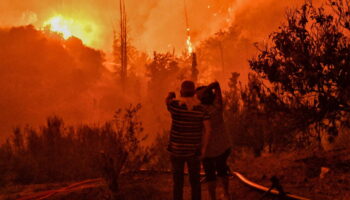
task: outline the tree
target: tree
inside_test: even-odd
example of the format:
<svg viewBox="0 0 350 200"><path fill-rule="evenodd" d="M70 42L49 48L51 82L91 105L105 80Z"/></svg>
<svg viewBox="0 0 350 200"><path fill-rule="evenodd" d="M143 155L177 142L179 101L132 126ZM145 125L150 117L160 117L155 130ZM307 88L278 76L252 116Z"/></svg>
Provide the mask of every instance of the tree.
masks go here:
<svg viewBox="0 0 350 200"><path fill-rule="evenodd" d="M148 92L153 102L157 102L157 100L163 102L163 99L158 97L160 96L165 98L166 95L172 87L172 90L177 87L176 81L178 77L180 70L177 58L173 55L169 53L163 54L154 52L154 56L153 61L146 66L146 74L149 78L148 87L149 92ZM157 99L152 99L154 97Z"/></svg>
<svg viewBox="0 0 350 200"><path fill-rule="evenodd" d="M227 128L233 141L233 145L240 147L247 147L253 150L255 156L260 156L262 151L268 147L269 152L273 152L279 150L284 150L292 144L295 137L293 137L294 130L290 128L293 124L289 119L286 105L278 101L276 101L278 97L273 93L263 84L263 80L255 73L249 73L248 78L248 83L243 86L238 82L239 73L232 73L229 84L229 90L225 94L225 116Z"/></svg>
<svg viewBox="0 0 350 200"><path fill-rule="evenodd" d="M120 50L121 58L120 56L121 70L121 80L123 87L125 86L127 75L128 59L127 50L127 38L128 40L127 33L127 23L125 7L125 2L124 0L120 0Z"/></svg>
<svg viewBox="0 0 350 200"><path fill-rule="evenodd" d="M225 30L221 30L216 33L210 37L204 40L196 47L196 51L198 59L198 67L200 72L200 79L204 80L208 77L215 77L220 80L221 79L228 79L231 74L227 72L233 69L238 72L242 75L247 72L234 67L238 66L247 65L246 59L251 56L249 52L255 51L254 46L250 45L254 42L249 40L245 35L243 29L235 24L233 24Z"/></svg>
<svg viewBox="0 0 350 200"><path fill-rule="evenodd" d="M297 9L288 13L287 18L287 24L279 27L279 30L269 35L272 43L261 49L259 55L249 61L250 67L262 77L270 82L271 85L269 95L276 97L275 102L289 109L286 112L293 116L295 126L294 129L317 127L327 131L332 136L337 136L339 126L344 125L349 125L350 103L350 62L349 21L350 17L349 10L349 0L329 0L328 6L334 11L328 11L323 7L315 8L311 2L307 2Z"/></svg>

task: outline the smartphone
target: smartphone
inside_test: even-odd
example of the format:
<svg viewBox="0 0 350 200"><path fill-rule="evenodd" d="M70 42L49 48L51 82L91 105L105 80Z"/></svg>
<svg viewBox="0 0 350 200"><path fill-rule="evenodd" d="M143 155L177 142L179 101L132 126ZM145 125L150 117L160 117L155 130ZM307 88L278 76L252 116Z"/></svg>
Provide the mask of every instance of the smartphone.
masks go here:
<svg viewBox="0 0 350 200"><path fill-rule="evenodd" d="M175 92L169 92L169 95L167 95L171 98L176 98L176 96Z"/></svg>

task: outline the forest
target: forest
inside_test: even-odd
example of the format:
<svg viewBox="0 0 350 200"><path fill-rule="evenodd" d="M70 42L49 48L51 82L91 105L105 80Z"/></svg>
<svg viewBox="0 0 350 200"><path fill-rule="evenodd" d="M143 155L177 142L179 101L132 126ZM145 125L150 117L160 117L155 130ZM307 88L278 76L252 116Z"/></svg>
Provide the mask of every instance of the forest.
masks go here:
<svg viewBox="0 0 350 200"><path fill-rule="evenodd" d="M224 123L232 148L228 163L231 172L237 171L266 186L271 186L270 177L278 177L287 192L313 199L350 199L349 177L350 161L349 153L350 103L350 0L327 0L321 5L308 0L293 8L285 9L283 19L276 29L271 29L258 41L249 37L240 25L233 23L196 43L179 53L174 50L146 52L135 46L127 30L128 24L127 12L121 3L120 23L114 33L111 53L86 45L81 38L73 36L68 38L47 28L39 29L32 25L0 28L0 86L2 93L0 97L0 199L171 199L171 163L167 149L169 139L171 118L164 101L169 92L179 93L181 83L185 80L193 80L198 87L216 81L220 82L223 92L223 109ZM251 191L233 177L230 183L233 199L260 199L265 194ZM84 188L73 190L69 185L86 180L93 180ZM64 186L67 192L45 193L40 192L58 190ZM189 193L190 186L185 184L185 196ZM39 193L46 196L34 196Z"/></svg>

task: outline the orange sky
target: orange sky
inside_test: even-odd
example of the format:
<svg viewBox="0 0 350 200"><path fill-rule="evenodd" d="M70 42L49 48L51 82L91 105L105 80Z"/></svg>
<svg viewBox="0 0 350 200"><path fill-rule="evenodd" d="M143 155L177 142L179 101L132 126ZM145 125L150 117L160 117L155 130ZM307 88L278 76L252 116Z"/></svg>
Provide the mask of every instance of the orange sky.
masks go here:
<svg viewBox="0 0 350 200"><path fill-rule="evenodd" d="M88 45L97 48L110 51L112 38L113 27L118 27L119 9L118 4L118 0L62 0L2 0L0 3L0 26L8 26L33 24L39 28L49 19L57 15L61 15L67 18L79 21L83 21L85 31L92 38ZM247 34L251 34L251 37L257 37L256 33L260 33L264 25L271 28L271 25L278 23L281 15L284 11L283 7L292 6L297 2L302 2L302 0L190 0L186 0L188 9L189 23L192 30L192 37L195 44L222 28L226 28L231 23L241 24L241 19L246 21L242 24L242 28L247 30ZM128 20L128 25L131 41L138 48L149 53L156 51L171 51L174 47L177 52L181 52L185 47L186 34L185 29L184 0L127 0L126 5ZM274 14L279 13L279 15L275 17L275 21L269 20L269 11ZM256 32L251 28L258 25ZM259 13L259 9L265 12L266 13ZM249 19L250 14L254 19ZM263 9L267 6L268 10Z"/></svg>
<svg viewBox="0 0 350 200"><path fill-rule="evenodd" d="M0 132L9 132L14 126L27 124L34 125L42 124L46 117L53 114L58 114L69 122L84 122L93 117L100 119L109 118L116 107L130 103L132 97L126 95L121 99L111 74L103 71L103 67L93 63L88 60L96 61L103 60L103 55L96 52L92 52L75 40L69 41L65 44L67 48L63 51L60 44L50 40L45 43L37 35L34 39L22 38L26 43L22 45L16 36L11 39L1 38L4 44L11 43L17 46L9 52L4 45L0 49L4 54L12 52L14 57L22 56L28 59L10 59L10 56L0 61L1 80L3 84L0 87L1 91L8 94L0 97L0 107L5 109L0 114ZM266 41L269 34L275 30L283 22L287 7L294 7L305 0L186 0L192 40L195 47L203 40L220 30L227 28L230 24L238 29L232 43L226 44L225 58L228 59L224 75L219 80L225 88L231 72L239 72L245 80L249 69L247 60L257 53L252 43ZM113 27L118 28L119 11L118 0L0 0L0 28L33 24L38 30L49 20L58 20L52 17L60 16L80 32L89 39L81 38L88 46L108 52L112 48ZM186 30L184 10L184 2L180 0L125 0L128 19L128 25L131 43L140 50L144 51L151 55L154 50L162 52L175 50L179 54L186 49ZM210 72L220 65L216 66L198 66L203 76L205 70ZM23 34L41 35L28 29ZM66 51L78 60L68 59ZM142 86L147 87L147 79L143 78ZM66 63L57 63L63 58L67 59ZM211 74L210 81L219 79ZM43 60L29 57L32 56L44 57ZM33 49L31 45L42 44ZM4 30L4 35L13 37ZM95 67L100 67L97 74ZM81 51L87 54L80 56ZM52 49L52 54L46 49ZM28 77L28 72L34 73ZM137 99L141 104L143 99ZM148 124L155 124L151 120ZM35 49L39 52L30 52ZM140 69L145 67L140 64ZM76 77L78 70L80 75ZM8 64L4 60L12 63Z"/></svg>

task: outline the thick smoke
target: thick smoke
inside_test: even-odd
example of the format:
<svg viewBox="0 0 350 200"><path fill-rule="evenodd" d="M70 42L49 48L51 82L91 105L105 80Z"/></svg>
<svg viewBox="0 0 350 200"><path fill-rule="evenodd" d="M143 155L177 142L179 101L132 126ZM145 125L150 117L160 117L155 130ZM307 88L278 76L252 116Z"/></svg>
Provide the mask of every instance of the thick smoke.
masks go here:
<svg viewBox="0 0 350 200"><path fill-rule="evenodd" d="M68 123L93 122L102 121L111 118L115 109L119 106L123 105L123 99L115 79L114 81L111 73L107 71L103 65L104 59L103 52L84 46L80 40L74 37L64 41L60 36L53 34L44 34L43 32L35 30L33 26L25 26L10 29L0 29L0 110L0 126L1 136L9 132L16 125L30 124L35 126L43 123L46 117L50 115L58 115L63 117Z"/></svg>
<svg viewBox="0 0 350 200"><path fill-rule="evenodd" d="M142 95L131 96L123 94L120 90L113 74L107 71L103 64L105 57L102 50L108 55L112 48L113 28L118 32L119 18L119 0L72 0L0 0L0 27L5 27L0 30L0 88L1 92L0 101L0 129L1 133L8 132L15 125L31 124L36 125L43 122L48 115L55 114L62 116L69 122L102 121L111 117L115 108L120 107L129 103L142 102ZM226 44L225 56L227 57L225 75L218 80L227 80L230 72L237 71L245 74L248 70L247 61L256 51L252 43L262 41L282 23L287 7L294 7L304 1L302 0L187 0L188 21L191 28L192 37L195 47L199 47L201 42L220 30L226 30L230 27L235 27L236 31L234 37L238 41ZM178 54L185 50L186 30L184 0L126 0L130 41L136 48L149 54L155 51L166 52L175 49ZM15 28L10 27L32 24L36 29L40 29L45 21L58 14L79 20L91 21L95 37L90 46L101 51L94 50L85 46L80 40L72 38L67 41L63 41L57 36L44 34L30 26ZM217 74L211 73L210 80L218 79ZM143 66L139 65L135 74L140 74ZM198 67L203 70L210 66L203 66ZM145 80L141 80L144 86Z"/></svg>
<svg viewBox="0 0 350 200"><path fill-rule="evenodd" d="M247 76L250 70L248 64L248 59L252 58L257 52L256 44L261 46L266 44L269 34L277 30L280 25L285 22L285 16L288 10L296 7L303 2L290 0L278 2L275 0L266 0L262 1L256 0L250 0L240 1L238 0L230 4L226 18L227 21L216 28L217 32L204 38L197 47L197 51L199 62L200 78L200 82L207 83L215 80L219 80L225 88L232 72L238 72L241 74L240 79L244 84L247 80Z"/></svg>
<svg viewBox="0 0 350 200"><path fill-rule="evenodd" d="M32 23L38 28L42 26L43 22L55 15L59 14L80 20L88 20L96 25L96 39L92 47L106 50L110 50L113 36L113 28L118 30L119 8L118 0L105 0L101 1L91 0L77 0L73 1L67 0L28 0L24 1L20 0L2 0L0 3L0 26L26 25ZM291 7L302 0L265 0L186 0L189 23L194 42L198 44L200 40L205 38L222 28L228 27L230 23L244 24L243 29L254 30L255 34L261 36L266 32L265 28L270 28L280 21L280 17L285 13L284 9L287 5ZM174 47L179 54L185 48L186 32L184 4L185 1L179 0L149 0L145 1L133 0L127 0L126 4L128 19L128 26L131 39L135 46L140 49L152 53L154 50L159 51L171 51Z"/></svg>

